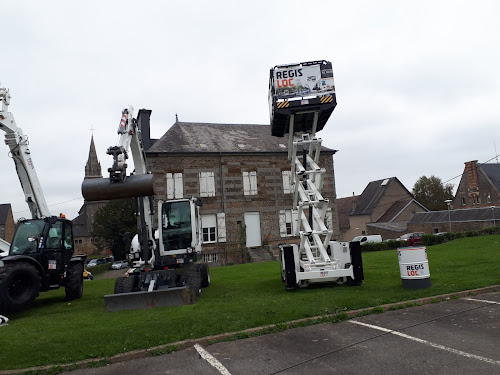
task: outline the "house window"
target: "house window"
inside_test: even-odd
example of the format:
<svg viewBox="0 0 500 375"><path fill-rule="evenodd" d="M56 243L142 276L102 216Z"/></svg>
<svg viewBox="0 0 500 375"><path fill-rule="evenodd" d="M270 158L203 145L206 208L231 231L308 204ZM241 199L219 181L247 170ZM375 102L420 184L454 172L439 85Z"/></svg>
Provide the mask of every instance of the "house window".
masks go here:
<svg viewBox="0 0 500 375"><path fill-rule="evenodd" d="M462 205L466 206L464 205L466 205L466 201L465 197L462 197Z"/></svg>
<svg viewBox="0 0 500 375"><path fill-rule="evenodd" d="M168 173L166 174L167 184L167 199L173 199L182 198L183 196L183 177L182 173Z"/></svg>
<svg viewBox="0 0 500 375"><path fill-rule="evenodd" d="M491 198L490 194L488 194L487 199L487 203L491 203Z"/></svg>
<svg viewBox="0 0 500 375"><path fill-rule="evenodd" d="M213 243L217 241L217 231L216 233L217 224L216 215L214 214L209 214L207 215L202 215L202 227L203 243Z"/></svg>
<svg viewBox="0 0 500 375"><path fill-rule="evenodd" d="M298 210L279 210L279 219L280 237L294 236L294 230L296 226L298 215Z"/></svg>
<svg viewBox="0 0 500 375"><path fill-rule="evenodd" d="M209 263L212 262L219 262L220 260L219 253L212 253L208 254L203 254L203 262Z"/></svg>
<svg viewBox="0 0 500 375"><path fill-rule="evenodd" d="M203 197L214 197L215 195L215 184L214 173L213 171L211 172L200 172L199 174L200 188L200 196Z"/></svg>
<svg viewBox="0 0 500 375"><path fill-rule="evenodd" d="M283 188L284 194L288 194L292 193L291 185L292 187L291 180L291 171L286 170L282 172Z"/></svg>
<svg viewBox="0 0 500 375"><path fill-rule="evenodd" d="M256 171L253 171L249 172L243 172L243 182L244 194L247 195L257 195L257 178Z"/></svg>

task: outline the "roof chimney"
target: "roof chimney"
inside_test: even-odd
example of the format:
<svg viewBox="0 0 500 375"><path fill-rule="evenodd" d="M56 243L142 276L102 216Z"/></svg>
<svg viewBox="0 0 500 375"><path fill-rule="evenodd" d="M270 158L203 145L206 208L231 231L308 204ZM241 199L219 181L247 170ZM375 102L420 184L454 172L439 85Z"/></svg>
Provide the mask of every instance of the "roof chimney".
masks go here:
<svg viewBox="0 0 500 375"><path fill-rule="evenodd" d="M467 182L467 188L469 192L476 191L478 190L478 177L477 170L478 166L477 164L477 160L472 160L474 161L465 162L465 171L464 171Z"/></svg>
<svg viewBox="0 0 500 375"><path fill-rule="evenodd" d="M146 152L150 148L152 144L150 136L150 117L152 110L144 109L140 109L137 116L138 126L139 130L141 131L141 135L143 146Z"/></svg>

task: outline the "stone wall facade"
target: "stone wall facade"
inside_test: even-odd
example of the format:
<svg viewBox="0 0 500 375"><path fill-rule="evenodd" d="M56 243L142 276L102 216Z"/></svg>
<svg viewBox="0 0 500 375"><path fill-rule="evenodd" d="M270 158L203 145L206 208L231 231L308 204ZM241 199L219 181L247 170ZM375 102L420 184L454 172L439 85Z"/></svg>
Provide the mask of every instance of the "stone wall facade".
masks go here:
<svg viewBox="0 0 500 375"><path fill-rule="evenodd" d="M200 197L200 172L213 172L215 184L215 196L202 197L203 205L200 211L201 215L216 214L225 214L225 242L205 243L202 246L204 254L213 254L211 261L217 264L242 263L248 259L248 254L253 249L246 247L245 213L258 213L260 221L261 246L267 246L275 254L279 252L278 244L289 243L298 243L298 238L284 236L280 227L279 211L292 209L292 195L284 193L282 171L290 171L290 162L285 153L223 153L217 154L197 153L175 154L148 154L148 164L154 176L156 199L167 199L167 173L182 173L183 197ZM332 220L333 238L339 238L338 216L335 201L335 189L333 165L333 152L322 152L319 165L327 171L324 178L323 196L329 199ZM257 195L244 195L243 172L256 172L257 180Z"/></svg>

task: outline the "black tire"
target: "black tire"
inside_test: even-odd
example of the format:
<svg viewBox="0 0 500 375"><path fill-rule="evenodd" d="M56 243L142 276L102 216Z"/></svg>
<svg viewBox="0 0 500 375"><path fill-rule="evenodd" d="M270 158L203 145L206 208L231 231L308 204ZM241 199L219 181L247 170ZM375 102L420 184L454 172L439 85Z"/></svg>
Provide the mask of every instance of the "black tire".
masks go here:
<svg viewBox="0 0 500 375"><path fill-rule="evenodd" d="M83 264L80 262L71 262L68 266L66 272L65 289L66 301L70 301L82 298L83 292Z"/></svg>
<svg viewBox="0 0 500 375"><path fill-rule="evenodd" d="M139 276L135 274L131 274L128 276L124 277L122 284L122 293L129 293L138 291L138 288Z"/></svg>
<svg viewBox="0 0 500 375"><path fill-rule="evenodd" d="M190 291L191 295L194 300L200 295L201 289L201 273L198 264L190 263L184 266L184 274L186 282L186 285Z"/></svg>
<svg viewBox="0 0 500 375"><path fill-rule="evenodd" d="M41 283L40 275L34 266L25 262L20 262L16 263L6 263L0 270L0 314L7 313L16 312L27 309L33 305L35 299L39 294Z"/></svg>
<svg viewBox="0 0 500 375"><path fill-rule="evenodd" d="M117 294L124 293L124 281L126 277L122 276L123 277L118 277L115 281L114 290L114 294Z"/></svg>
<svg viewBox="0 0 500 375"><path fill-rule="evenodd" d="M198 266L200 266L201 280L201 288L204 288L210 286L210 280L209 269L208 264L204 263L202 263Z"/></svg>

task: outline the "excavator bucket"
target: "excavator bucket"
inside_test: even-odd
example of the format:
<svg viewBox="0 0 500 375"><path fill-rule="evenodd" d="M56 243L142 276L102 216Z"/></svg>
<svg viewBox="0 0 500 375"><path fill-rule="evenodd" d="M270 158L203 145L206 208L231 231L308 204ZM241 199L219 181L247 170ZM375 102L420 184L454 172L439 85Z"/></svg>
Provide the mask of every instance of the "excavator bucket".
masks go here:
<svg viewBox="0 0 500 375"><path fill-rule="evenodd" d="M127 176L123 182L112 182L109 178L85 179L82 184L82 195L86 201L94 201L105 200L122 199L136 197L143 197L155 195L153 184L153 174L145 174L143 175L135 175Z"/></svg>

